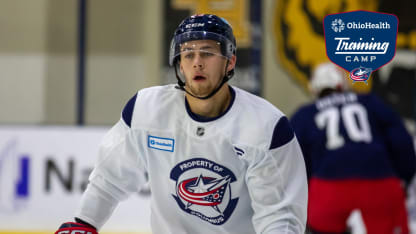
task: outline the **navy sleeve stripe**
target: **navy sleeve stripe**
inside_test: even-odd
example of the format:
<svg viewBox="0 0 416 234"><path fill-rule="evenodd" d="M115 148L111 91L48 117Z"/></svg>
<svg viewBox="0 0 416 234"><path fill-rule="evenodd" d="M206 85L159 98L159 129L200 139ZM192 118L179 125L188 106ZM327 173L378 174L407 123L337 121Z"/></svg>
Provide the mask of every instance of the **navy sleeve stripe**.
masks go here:
<svg viewBox="0 0 416 234"><path fill-rule="evenodd" d="M124 108L122 112L122 117L125 123L130 127L131 127L131 123L133 111L135 104L137 96L137 94L135 94L127 103Z"/></svg>
<svg viewBox="0 0 416 234"><path fill-rule="evenodd" d="M292 140L294 136L294 132L287 118L284 115L279 121L276 125L274 129L274 130L270 147L270 149L274 149L286 144L287 143Z"/></svg>

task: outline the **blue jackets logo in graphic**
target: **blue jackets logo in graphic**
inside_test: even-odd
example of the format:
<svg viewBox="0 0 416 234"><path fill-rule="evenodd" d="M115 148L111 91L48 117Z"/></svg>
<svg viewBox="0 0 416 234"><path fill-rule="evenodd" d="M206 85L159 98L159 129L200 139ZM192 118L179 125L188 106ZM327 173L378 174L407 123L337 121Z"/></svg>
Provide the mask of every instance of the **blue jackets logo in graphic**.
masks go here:
<svg viewBox="0 0 416 234"><path fill-rule="evenodd" d="M361 67L353 69L350 73L350 77L353 81L354 82L358 81L367 82L368 79L372 71L371 68L367 68L359 66Z"/></svg>
<svg viewBox="0 0 416 234"><path fill-rule="evenodd" d="M378 69L392 60L395 54L398 25L398 20L395 15L389 14L365 11L356 11L327 15L324 19L324 29L327 57L334 63L348 71L353 82L367 82L372 72Z"/></svg>
<svg viewBox="0 0 416 234"><path fill-rule="evenodd" d="M171 171L170 178L176 182L176 194L172 195L181 209L186 212L212 224L216 225L220 225L226 222L231 215L237 204L238 198L232 198L231 188L230 184L237 180L235 175L228 169L216 163L206 159L200 158L195 158L178 163Z"/></svg>

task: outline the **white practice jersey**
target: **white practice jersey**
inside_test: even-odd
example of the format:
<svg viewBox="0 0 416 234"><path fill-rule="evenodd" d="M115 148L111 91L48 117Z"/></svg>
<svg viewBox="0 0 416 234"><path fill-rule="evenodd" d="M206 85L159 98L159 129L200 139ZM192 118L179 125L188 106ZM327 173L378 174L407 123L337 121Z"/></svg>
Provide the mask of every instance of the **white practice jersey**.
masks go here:
<svg viewBox="0 0 416 234"><path fill-rule="evenodd" d="M185 99L184 92L170 85L141 89L127 104L123 111L121 120L114 126L104 138L100 150L99 159L90 178L90 193L101 193L110 195L111 199L100 199L104 202L115 203L138 191L148 178L152 196L151 201L151 222L152 232L156 234L183 233L240 233L292 233L301 234L305 231L307 203L307 182L304 161L298 142L286 117L275 107L263 99L235 87L230 88L233 94L231 105L225 113L218 118L206 120L196 117L190 110ZM92 210L102 206L93 199L103 196L99 194L85 194L78 217L100 228L108 217Z"/></svg>

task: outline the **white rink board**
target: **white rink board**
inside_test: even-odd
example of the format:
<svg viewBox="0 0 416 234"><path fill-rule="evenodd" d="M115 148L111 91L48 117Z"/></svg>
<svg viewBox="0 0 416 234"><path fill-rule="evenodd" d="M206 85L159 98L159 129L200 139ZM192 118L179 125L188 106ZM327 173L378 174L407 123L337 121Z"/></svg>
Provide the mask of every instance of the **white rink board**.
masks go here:
<svg viewBox="0 0 416 234"><path fill-rule="evenodd" d="M105 127L100 128L96 127L14 127L0 126L0 233L7 231L22 231L26 233L44 231L53 233L62 222L73 221L73 214L79 203L83 188L97 156L98 148L101 139L109 128ZM135 194L119 205L109 220L100 231L119 233L123 232L150 233L150 200L148 196L140 194Z"/></svg>
<svg viewBox="0 0 416 234"><path fill-rule="evenodd" d="M32 127L24 126L0 126L0 234L25 233L53 233L62 222L73 220L73 214L78 205L82 190L82 184L86 183L89 173L92 169L96 158L100 141L109 128L105 127L69 127L47 126ZM141 194L136 194L120 204L100 232L104 234L108 233L150 233L150 200L148 196ZM416 234L416 177L409 189L408 205L411 233ZM350 217L349 224L352 228L353 234L366 234L360 214L356 212ZM28 163L28 175L24 178L20 164L22 158L26 158ZM22 179L27 182L23 189L23 195L16 191L17 185ZM68 190L60 181L57 170L72 187ZM49 187L47 182L48 172L48 166L56 170L49 171ZM73 177L70 181L70 168L71 162Z"/></svg>

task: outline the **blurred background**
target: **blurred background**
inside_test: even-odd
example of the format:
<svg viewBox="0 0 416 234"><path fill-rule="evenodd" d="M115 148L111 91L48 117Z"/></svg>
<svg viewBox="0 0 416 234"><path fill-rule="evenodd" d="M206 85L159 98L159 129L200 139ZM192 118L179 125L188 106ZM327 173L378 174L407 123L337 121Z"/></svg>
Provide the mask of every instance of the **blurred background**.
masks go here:
<svg viewBox="0 0 416 234"><path fill-rule="evenodd" d="M185 0L0 0L0 233L52 233L61 222L70 220L94 163L97 147L102 136L120 117L121 110L129 98L142 88L176 82L173 71L168 65L169 46L173 32L182 19L195 13L213 13L223 17L233 26L237 41L237 64L236 73L231 83L267 99L289 116L301 105L312 100L307 85L312 67L327 60L322 23L324 17L328 14L357 10L368 10L395 14L399 20L396 55L390 63L373 73L368 83L353 83L352 88L359 92L373 92L378 94L402 116L410 133L415 136L416 99L416 1L401 0ZM141 193L121 205L103 229L103 233L150 233L148 199L148 192L145 188ZM416 202L409 198L409 221L416 220Z"/></svg>

